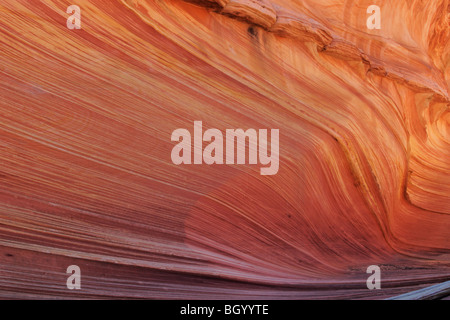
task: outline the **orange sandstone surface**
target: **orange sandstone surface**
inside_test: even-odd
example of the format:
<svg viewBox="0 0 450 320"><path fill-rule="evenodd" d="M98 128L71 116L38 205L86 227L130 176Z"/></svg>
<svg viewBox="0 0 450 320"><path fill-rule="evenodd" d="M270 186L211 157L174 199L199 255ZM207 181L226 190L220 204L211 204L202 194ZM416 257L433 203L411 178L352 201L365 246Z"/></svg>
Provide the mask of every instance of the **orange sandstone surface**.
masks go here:
<svg viewBox="0 0 450 320"><path fill-rule="evenodd" d="M325 298L386 298L450 279L450 210L449 1L289 0L116 0L3 0L0 5L0 298L259 298L270 299ZM193 121L202 121L204 128L280 129L280 166L277 175L261 176L256 165L173 165L171 133L178 128L192 129ZM66 289L66 269L70 264L81 267L81 290ZM68 30L66 7L74 4L82 9L82 29ZM382 290L368 290L366 268L371 265L381 266ZM368 30L366 8L374 3L381 7L381 29Z"/></svg>

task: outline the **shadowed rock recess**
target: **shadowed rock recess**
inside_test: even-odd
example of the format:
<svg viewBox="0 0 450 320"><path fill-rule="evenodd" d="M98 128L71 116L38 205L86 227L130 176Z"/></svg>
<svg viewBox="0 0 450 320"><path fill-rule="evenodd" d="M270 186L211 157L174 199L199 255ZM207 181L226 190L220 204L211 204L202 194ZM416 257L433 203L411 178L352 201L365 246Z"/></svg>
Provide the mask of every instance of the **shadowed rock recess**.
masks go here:
<svg viewBox="0 0 450 320"><path fill-rule="evenodd" d="M332 0L194 0L125 0L119 1L3 0L0 9L0 298L209 298L314 299L329 298L380 299L396 296L450 280L450 207L449 0ZM279 173L262 177L256 165L173 165L171 133L178 128L192 129L193 121L202 121L204 128L280 129ZM82 9L82 30L68 30L66 8L73 3ZM378 265L381 269L381 290L367 290L367 266ZM366 9L374 3L381 8L381 29L368 30ZM81 270L81 290L68 290L66 268L77 264Z"/></svg>

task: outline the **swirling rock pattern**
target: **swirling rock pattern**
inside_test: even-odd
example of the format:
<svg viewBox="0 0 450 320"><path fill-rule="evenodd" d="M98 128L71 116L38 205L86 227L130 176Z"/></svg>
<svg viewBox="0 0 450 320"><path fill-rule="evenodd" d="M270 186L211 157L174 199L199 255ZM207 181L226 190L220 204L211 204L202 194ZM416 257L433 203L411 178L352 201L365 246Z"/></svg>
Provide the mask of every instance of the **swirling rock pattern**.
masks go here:
<svg viewBox="0 0 450 320"><path fill-rule="evenodd" d="M157 0L86 1L46 0L4 0L0 5L0 135L0 298L292 298L386 298L450 280L450 221L449 0L376 1L382 11L382 29L366 29L367 8L373 1L329 0L197 0L193 1ZM280 168L276 176L261 176L255 165L174 165L171 161L171 132L178 128L191 129L194 121L201 120L205 128L280 128ZM66 267L75 264L82 269L82 291L66 289ZM379 264L382 271L382 290L366 289L366 267ZM68 30L66 8L73 3L82 8L82 30Z"/></svg>

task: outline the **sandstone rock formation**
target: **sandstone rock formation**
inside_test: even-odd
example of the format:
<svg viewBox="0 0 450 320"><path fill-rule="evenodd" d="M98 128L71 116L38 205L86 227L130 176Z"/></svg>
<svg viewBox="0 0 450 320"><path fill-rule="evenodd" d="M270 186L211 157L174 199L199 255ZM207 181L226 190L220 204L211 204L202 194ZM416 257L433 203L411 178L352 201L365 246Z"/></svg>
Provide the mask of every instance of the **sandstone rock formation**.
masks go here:
<svg viewBox="0 0 450 320"><path fill-rule="evenodd" d="M82 10L82 30L67 30L67 0L4 0L0 5L0 293L1 298L88 298L386 298L450 280L450 218L449 1L325 0L166 0L76 1ZM197 119L207 128L280 128L280 167L277 176L261 176L255 165L174 165L169 157L174 144L170 139L173 129L191 127ZM66 267L77 264L82 269L82 290L68 291ZM380 265L382 272L382 290L367 290L368 265ZM374 3L381 7L382 29L367 30L367 8Z"/></svg>

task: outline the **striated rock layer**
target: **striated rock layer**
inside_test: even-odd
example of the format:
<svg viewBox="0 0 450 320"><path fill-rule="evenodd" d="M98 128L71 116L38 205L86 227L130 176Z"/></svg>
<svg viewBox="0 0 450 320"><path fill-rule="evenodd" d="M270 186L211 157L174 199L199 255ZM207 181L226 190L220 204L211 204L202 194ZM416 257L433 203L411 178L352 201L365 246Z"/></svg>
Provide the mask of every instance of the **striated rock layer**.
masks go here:
<svg viewBox="0 0 450 320"><path fill-rule="evenodd" d="M367 7L375 1L283 0L197 0L193 1L131 0L114 1L3 0L0 7L0 298L277 298L387 298L450 279L450 221L449 0L380 1L382 29L366 29ZM193 121L203 121L203 128L280 129L280 167L277 175L261 176L256 165L174 165L170 157L172 148L171 133L178 128L193 130ZM78 264L82 273L82 290L66 289L66 267ZM82 30L68 30L66 8L73 3L82 9ZM378 265L382 271L382 290L367 290L367 266Z"/></svg>

